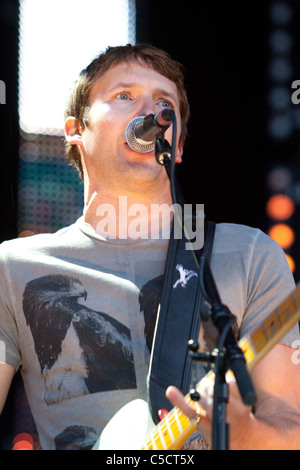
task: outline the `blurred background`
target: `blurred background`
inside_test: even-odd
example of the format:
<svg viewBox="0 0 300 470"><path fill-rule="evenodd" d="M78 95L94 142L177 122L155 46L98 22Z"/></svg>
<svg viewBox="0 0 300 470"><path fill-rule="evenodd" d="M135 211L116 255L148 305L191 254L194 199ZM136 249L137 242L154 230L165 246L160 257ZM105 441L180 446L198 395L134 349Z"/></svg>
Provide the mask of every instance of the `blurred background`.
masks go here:
<svg viewBox="0 0 300 470"><path fill-rule="evenodd" d="M83 188L77 173L65 161L62 129L64 100L68 90L82 68L108 46L138 42L149 42L168 51L172 57L184 65L188 95L191 106L191 117L183 161L178 176L187 202L204 204L207 218L219 222L225 221L258 227L271 236L283 247L297 282L300 275L300 220L299 216L300 196L300 91L300 61L300 0L266 0L262 2L208 2L204 1L112 0L0 0L0 139L1 144L0 199L0 241L45 232L53 232L75 221L82 213ZM0 449L38 449L38 442L35 427L27 403L21 379L17 373L4 411L0 419Z"/></svg>

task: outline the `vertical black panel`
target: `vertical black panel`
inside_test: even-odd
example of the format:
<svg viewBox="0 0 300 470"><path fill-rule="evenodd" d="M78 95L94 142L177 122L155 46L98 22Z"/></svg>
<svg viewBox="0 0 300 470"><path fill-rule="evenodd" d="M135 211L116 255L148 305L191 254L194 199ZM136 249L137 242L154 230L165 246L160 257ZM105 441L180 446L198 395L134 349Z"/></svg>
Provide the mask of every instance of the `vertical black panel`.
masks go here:
<svg viewBox="0 0 300 470"><path fill-rule="evenodd" d="M0 116L0 154L1 160L0 183L0 242L17 236L17 200L18 178L19 139L18 104L18 50L19 4L18 0L1 0L0 5L0 84L5 83L5 99L1 93ZM25 396L23 384L19 372L15 377L4 409L0 419L0 450L12 449L12 438L19 432L31 432L34 426Z"/></svg>
<svg viewBox="0 0 300 470"><path fill-rule="evenodd" d="M0 7L0 79L5 85L5 104L1 100L0 109L0 141L1 145L0 149L1 161L0 184L0 241L11 238L16 236L17 196L18 149L18 40L18 10L19 8L17 0L1 0Z"/></svg>

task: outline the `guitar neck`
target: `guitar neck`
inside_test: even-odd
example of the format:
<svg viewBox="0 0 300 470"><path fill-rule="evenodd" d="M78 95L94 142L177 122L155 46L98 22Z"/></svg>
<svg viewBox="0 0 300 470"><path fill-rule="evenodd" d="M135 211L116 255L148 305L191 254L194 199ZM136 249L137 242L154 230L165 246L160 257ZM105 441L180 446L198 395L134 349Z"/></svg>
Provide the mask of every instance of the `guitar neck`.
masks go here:
<svg viewBox="0 0 300 470"><path fill-rule="evenodd" d="M142 450L173 450L180 449L189 436L196 430L196 426L184 415L178 407L174 407L162 420L154 429L147 438ZM186 396L185 400L192 404L189 396Z"/></svg>
<svg viewBox="0 0 300 470"><path fill-rule="evenodd" d="M295 289L260 325L251 333L242 338L238 343L244 354L248 370L250 373L257 364L285 335L296 323L300 318L300 282ZM148 437L142 449L145 450L169 450L180 449L185 441L193 434L196 429L196 425L192 422L182 413L178 407L174 407L154 429ZM213 379L214 375L211 370L205 377ZM185 399L189 403L193 404L188 394ZM200 381L196 387L196 389L200 386Z"/></svg>
<svg viewBox="0 0 300 470"><path fill-rule="evenodd" d="M300 282L298 284L292 293L266 318L254 331L240 340L239 345L243 351L247 364L248 370L251 371L256 365L284 336L300 319Z"/></svg>

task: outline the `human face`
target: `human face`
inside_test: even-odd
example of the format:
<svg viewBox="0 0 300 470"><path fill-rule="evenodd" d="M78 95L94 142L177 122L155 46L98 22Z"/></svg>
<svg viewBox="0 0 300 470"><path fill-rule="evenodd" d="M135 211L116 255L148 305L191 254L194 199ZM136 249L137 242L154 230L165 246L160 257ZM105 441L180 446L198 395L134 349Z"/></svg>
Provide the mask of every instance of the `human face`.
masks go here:
<svg viewBox="0 0 300 470"><path fill-rule="evenodd" d="M89 184L102 190L114 191L119 194L127 194L128 190L135 191L152 187L157 188L160 184L162 189L167 183L166 169L156 162L154 150L146 155L133 151L128 145L125 138L125 130L128 123L137 116L145 116L151 113L155 114L165 107L171 107L175 112L177 120L178 134L176 146L176 159L177 163L181 161L182 148L179 142L180 126L179 97L175 83L148 67L134 62L120 64L112 68L103 74L92 87L89 100L88 125L76 131L66 128L70 143L78 144L83 160L83 165ZM164 137L171 143L172 131L170 126Z"/></svg>

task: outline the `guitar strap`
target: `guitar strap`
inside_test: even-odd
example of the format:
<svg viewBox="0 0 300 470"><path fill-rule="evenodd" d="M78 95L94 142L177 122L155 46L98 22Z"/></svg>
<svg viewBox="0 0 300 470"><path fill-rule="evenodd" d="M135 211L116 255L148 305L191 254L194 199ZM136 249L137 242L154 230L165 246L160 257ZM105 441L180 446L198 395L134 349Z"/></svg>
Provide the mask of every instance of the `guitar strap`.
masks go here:
<svg viewBox="0 0 300 470"><path fill-rule="evenodd" d="M188 340L197 339L200 327L200 307L204 299L198 285L199 277L194 252L186 249L187 240L184 236L180 239L174 239L173 234L170 241L166 264L161 302L158 308L157 320L155 329L147 384L148 390L148 401L153 420L156 425L159 421L158 411L162 409L170 411L172 405L165 395L166 390L169 385L174 385L187 395L191 385L191 362L188 351ZM206 221L204 227L204 247L196 253L198 260L203 253L210 263L214 237L215 227L214 222Z"/></svg>

